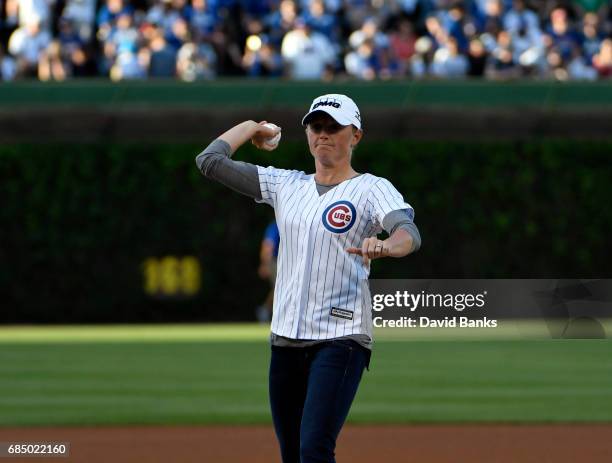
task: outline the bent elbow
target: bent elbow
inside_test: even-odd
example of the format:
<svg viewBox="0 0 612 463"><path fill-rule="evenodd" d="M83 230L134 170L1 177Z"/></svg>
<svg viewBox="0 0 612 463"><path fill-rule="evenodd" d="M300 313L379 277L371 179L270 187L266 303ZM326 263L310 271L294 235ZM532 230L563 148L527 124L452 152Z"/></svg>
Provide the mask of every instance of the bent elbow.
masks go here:
<svg viewBox="0 0 612 463"><path fill-rule="evenodd" d="M225 157L221 154L212 152L208 152L205 150L197 156L195 160L197 166L201 173L207 178L213 178L213 174L218 163L222 162Z"/></svg>
<svg viewBox="0 0 612 463"><path fill-rule="evenodd" d="M201 153L196 156L195 161L198 168L203 175L210 179L216 166L225 159L231 157L231 146L222 140L216 139L204 149Z"/></svg>
<svg viewBox="0 0 612 463"><path fill-rule="evenodd" d="M416 252L420 249L421 245L421 238L419 232L415 234L411 235L412 241L410 254Z"/></svg>
<svg viewBox="0 0 612 463"><path fill-rule="evenodd" d="M205 163L207 156L207 155L204 151L202 152L196 156L195 161L199 171L206 175L204 171Z"/></svg>

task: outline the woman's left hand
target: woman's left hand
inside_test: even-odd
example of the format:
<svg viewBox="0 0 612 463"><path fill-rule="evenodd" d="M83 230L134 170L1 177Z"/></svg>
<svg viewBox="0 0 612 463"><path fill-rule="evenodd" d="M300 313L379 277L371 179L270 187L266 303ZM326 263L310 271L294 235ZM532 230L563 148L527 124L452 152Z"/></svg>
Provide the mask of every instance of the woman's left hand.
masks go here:
<svg viewBox="0 0 612 463"><path fill-rule="evenodd" d="M389 248L385 241L380 240L376 237L369 237L364 239L363 243L361 248L350 247L345 250L349 253L362 256L364 265L368 265L369 261L380 258L389 256Z"/></svg>

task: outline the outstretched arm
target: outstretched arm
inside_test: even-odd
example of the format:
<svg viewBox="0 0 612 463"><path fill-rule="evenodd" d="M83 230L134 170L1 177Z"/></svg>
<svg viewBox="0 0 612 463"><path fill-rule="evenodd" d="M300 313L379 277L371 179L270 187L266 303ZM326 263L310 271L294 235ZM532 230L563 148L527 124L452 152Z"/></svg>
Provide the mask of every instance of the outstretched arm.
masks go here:
<svg viewBox="0 0 612 463"><path fill-rule="evenodd" d="M414 240L413 237L405 228L398 228L390 237L385 240L379 240L376 236L365 238L361 248L355 248L351 247L346 250L348 253L362 256L364 265L368 265L370 260L386 257L403 257L412 252Z"/></svg>
<svg viewBox="0 0 612 463"><path fill-rule="evenodd" d="M417 227L405 210L397 210L390 213L383 219L383 228L388 231L390 236L385 240L379 240L376 236L365 238L361 248L347 248L348 253L362 256L366 266L370 260L385 257L403 257L418 250L421 245L421 238Z"/></svg>

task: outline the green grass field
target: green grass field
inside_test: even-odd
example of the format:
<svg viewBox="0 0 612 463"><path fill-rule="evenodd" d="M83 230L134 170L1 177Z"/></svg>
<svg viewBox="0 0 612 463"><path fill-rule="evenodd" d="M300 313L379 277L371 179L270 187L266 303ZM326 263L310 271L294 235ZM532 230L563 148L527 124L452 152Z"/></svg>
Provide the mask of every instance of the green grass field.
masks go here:
<svg viewBox="0 0 612 463"><path fill-rule="evenodd" d="M55 327L0 327L0 425L84 425L250 423L270 423L267 398L268 328L256 325L167 325L161 326ZM492 332L473 330L421 330L407 334L401 330L378 331L370 372L366 373L350 416L352 423L468 422L612 422L612 344L611 340L546 340L542 325L512 323Z"/></svg>

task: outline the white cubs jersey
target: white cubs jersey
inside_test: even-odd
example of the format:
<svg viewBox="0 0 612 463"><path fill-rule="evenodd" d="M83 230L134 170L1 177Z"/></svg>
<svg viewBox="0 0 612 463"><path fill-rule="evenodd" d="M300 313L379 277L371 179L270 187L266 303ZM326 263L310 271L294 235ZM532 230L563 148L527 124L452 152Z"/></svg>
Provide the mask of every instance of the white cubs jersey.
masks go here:
<svg viewBox="0 0 612 463"><path fill-rule="evenodd" d="M415 212L388 180L368 174L363 174L343 182L320 196L313 175L298 171L257 166L262 198L259 202L264 202L274 207L280 237L271 331L278 335L295 339L328 339L354 334L366 334L372 339L371 298L367 282L370 268L364 264L361 256L347 253L349 247L361 248L364 239L382 232L383 218L392 211L406 209L412 216Z"/></svg>

